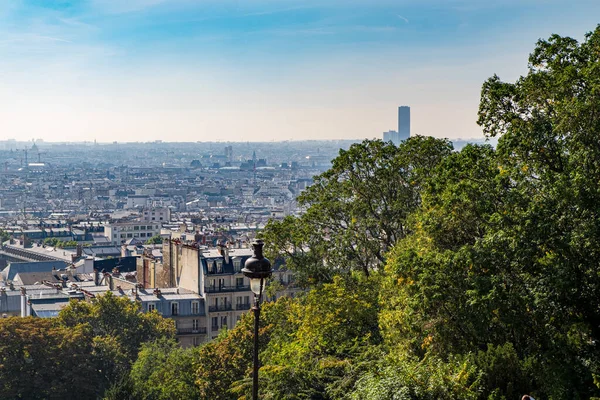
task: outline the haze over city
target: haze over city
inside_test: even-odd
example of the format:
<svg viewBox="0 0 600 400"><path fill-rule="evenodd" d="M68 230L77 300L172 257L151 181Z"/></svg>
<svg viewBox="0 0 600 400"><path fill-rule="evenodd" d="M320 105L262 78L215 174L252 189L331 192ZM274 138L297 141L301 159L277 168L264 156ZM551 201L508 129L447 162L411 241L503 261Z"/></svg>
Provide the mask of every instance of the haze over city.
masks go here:
<svg viewBox="0 0 600 400"><path fill-rule="evenodd" d="M478 1L472 0L386 1L229 1L152 0L28 1L5 1L0 8L0 139L63 141L248 141L380 138L383 131L395 128L398 104L412 106L412 133L454 138L482 138L476 122L481 83L496 72L502 79L513 80L526 72L526 60L534 42L553 33L566 34L579 39L596 24L600 9L598 1L577 1L577 6L565 6L564 1Z"/></svg>

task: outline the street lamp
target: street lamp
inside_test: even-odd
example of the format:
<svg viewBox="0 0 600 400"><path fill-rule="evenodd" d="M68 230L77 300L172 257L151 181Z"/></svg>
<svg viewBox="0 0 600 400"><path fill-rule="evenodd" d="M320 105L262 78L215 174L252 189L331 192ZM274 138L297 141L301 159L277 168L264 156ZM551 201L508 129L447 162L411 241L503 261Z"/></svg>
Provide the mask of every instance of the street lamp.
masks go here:
<svg viewBox="0 0 600 400"><path fill-rule="evenodd" d="M255 240L252 244L254 252L253 256L246 260L244 267L242 271L246 277L250 278L250 288L254 295L255 302L252 308L254 315L254 348L253 371L253 400L258 400L258 380L259 360L258 355L259 339L259 328L260 306L265 285L266 279L270 277L272 273L271 264L269 260L263 256L263 250L264 242L261 240Z"/></svg>

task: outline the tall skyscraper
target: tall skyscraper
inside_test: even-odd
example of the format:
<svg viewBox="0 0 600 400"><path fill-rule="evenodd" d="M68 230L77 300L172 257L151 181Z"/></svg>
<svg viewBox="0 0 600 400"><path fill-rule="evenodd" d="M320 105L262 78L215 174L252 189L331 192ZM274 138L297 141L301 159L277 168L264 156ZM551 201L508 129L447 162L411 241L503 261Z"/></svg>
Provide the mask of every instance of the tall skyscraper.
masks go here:
<svg viewBox="0 0 600 400"><path fill-rule="evenodd" d="M410 106L400 106L398 109L398 136L400 141L407 140L410 136Z"/></svg>

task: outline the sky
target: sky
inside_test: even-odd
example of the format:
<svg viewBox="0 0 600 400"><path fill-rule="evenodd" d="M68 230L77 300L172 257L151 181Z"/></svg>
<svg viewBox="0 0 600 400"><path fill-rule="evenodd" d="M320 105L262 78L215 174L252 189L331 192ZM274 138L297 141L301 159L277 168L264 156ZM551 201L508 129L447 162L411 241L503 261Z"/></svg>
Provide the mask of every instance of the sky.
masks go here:
<svg viewBox="0 0 600 400"><path fill-rule="evenodd" d="M411 106L411 133L452 138L482 138L481 130L476 123L481 84L494 74L510 82L527 72L527 59L537 40L555 33L580 39L600 22L600 0L302 0L1 0L0 5L0 140L15 138L19 140L124 142L147 141L250 141L382 138L382 132L397 128L397 106Z"/></svg>

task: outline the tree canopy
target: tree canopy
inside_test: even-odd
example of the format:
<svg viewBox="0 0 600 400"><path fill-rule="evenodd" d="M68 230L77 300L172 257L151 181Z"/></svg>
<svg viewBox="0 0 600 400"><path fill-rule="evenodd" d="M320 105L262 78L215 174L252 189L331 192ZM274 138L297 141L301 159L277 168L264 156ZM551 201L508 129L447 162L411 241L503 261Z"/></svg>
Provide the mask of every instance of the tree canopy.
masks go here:
<svg viewBox="0 0 600 400"><path fill-rule="evenodd" d="M288 217L281 221L271 220L262 233L272 256L284 256L289 267L297 272L301 283L330 282L335 274L357 270L367 276L385 263L385 254L396 242L408 235L407 218L420 204L420 187L434 167L452 151L452 144L447 140L416 136L397 146L377 140L368 140L351 146L349 150L341 150L339 156L333 160L331 168L315 178L315 183L298 197L298 203L307 210L300 218Z"/></svg>

